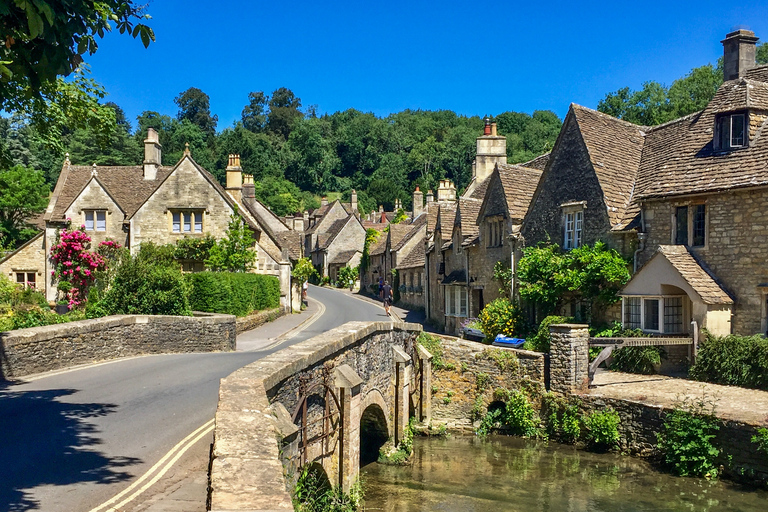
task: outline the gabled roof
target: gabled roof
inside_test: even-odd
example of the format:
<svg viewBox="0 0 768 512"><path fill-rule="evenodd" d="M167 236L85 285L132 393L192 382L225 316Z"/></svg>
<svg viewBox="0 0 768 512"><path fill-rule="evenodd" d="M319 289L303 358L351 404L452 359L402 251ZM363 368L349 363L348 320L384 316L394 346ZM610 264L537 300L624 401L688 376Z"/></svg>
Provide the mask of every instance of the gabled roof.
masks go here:
<svg viewBox="0 0 768 512"><path fill-rule="evenodd" d="M475 188L469 196L469 197L483 201L481 200L484 198L490 179L490 175L481 182L477 184Z"/></svg>
<svg viewBox="0 0 768 512"><path fill-rule="evenodd" d="M733 304L733 299L712 274L700 264L687 247L680 245L661 245L654 256L640 269L624 287L622 291L633 288L637 284L641 286L649 286L654 280L654 276L644 273L645 269L652 267L654 262L661 258L667 261L683 280L702 300L706 304Z"/></svg>
<svg viewBox="0 0 768 512"><path fill-rule="evenodd" d="M456 213L456 203L443 203L439 205L439 210L436 224L439 224L439 228L443 236L450 237L454 225Z"/></svg>
<svg viewBox="0 0 768 512"><path fill-rule="evenodd" d="M392 246L391 251L398 251L402 249L412 238L422 231L422 229L426 224L427 219L425 214L422 214L410 223L406 225L409 229L404 236L400 238L399 242Z"/></svg>
<svg viewBox="0 0 768 512"><path fill-rule="evenodd" d="M479 230L477 220L482 203L479 199L460 197L458 206L454 222L454 229L457 227L461 229L462 239L462 245L468 245L475 242L479 236Z"/></svg>
<svg viewBox="0 0 768 512"><path fill-rule="evenodd" d="M381 233L376 241L373 246L369 248L370 255L377 255L384 254L386 250L389 235L388 233L380 232Z"/></svg>
<svg viewBox="0 0 768 512"><path fill-rule="evenodd" d="M351 250L343 251L337 254L329 263L334 264L346 264L357 254L362 252L356 249Z"/></svg>
<svg viewBox="0 0 768 512"><path fill-rule="evenodd" d="M543 173L540 169L524 167L520 165L499 164L494 171L498 178L503 189L507 205L508 214L512 220L521 220L526 216L533 196Z"/></svg>
<svg viewBox="0 0 768 512"><path fill-rule="evenodd" d="M412 229L412 226L405 224L390 224L389 228L390 246L390 250L394 251L399 247L401 243L410 233Z"/></svg>
<svg viewBox="0 0 768 512"><path fill-rule="evenodd" d="M578 125L579 130L602 190L609 220L613 229L621 228L626 220L626 210L630 207L635 183L640 165L645 135L648 129L572 103L569 115L573 116Z"/></svg>
<svg viewBox="0 0 768 512"><path fill-rule="evenodd" d="M44 235L44 231L40 231L30 239L16 249L0 257L0 263L5 262L28 246L34 243Z"/></svg>
<svg viewBox="0 0 768 512"><path fill-rule="evenodd" d="M397 266L398 269L406 269L410 268L423 267L425 263L425 248L424 244L425 238L425 233L422 230L415 245L409 253L402 260Z"/></svg>
<svg viewBox="0 0 768 512"><path fill-rule="evenodd" d="M548 152L527 162L519 164L520 166L528 168L537 169L543 171L550 160L551 152Z"/></svg>

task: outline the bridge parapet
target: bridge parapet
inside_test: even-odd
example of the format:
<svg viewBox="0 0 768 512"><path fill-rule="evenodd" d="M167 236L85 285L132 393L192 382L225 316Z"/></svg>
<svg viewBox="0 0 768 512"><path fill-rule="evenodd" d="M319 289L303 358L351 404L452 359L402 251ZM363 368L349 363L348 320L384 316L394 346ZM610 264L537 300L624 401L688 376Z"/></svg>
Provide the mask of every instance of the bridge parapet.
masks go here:
<svg viewBox="0 0 768 512"><path fill-rule="evenodd" d="M357 476L360 453L360 423L364 405L375 406L383 410L388 435L398 437L417 399L422 418L425 413L421 405L431 403L431 390L429 386L429 353L417 349L416 338L422 327L418 324L379 322L351 322L271 355L239 370L221 381L211 473L211 511L240 511L293 510L288 488L298 476L299 467L315 462L323 467L332 483L348 488Z"/></svg>

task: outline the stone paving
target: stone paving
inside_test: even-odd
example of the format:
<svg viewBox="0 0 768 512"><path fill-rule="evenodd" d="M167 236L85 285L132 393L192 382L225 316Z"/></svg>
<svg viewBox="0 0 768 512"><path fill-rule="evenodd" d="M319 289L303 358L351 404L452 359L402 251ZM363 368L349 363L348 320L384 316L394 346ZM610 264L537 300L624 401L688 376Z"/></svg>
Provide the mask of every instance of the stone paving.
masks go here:
<svg viewBox="0 0 768 512"><path fill-rule="evenodd" d="M589 394L602 397L631 400L657 406L672 407L684 397L714 399L716 406L715 415L724 419L739 421L758 426L768 426L768 392L743 388L706 383L658 375L640 375L609 371L600 369L595 375L594 388L590 389Z"/></svg>

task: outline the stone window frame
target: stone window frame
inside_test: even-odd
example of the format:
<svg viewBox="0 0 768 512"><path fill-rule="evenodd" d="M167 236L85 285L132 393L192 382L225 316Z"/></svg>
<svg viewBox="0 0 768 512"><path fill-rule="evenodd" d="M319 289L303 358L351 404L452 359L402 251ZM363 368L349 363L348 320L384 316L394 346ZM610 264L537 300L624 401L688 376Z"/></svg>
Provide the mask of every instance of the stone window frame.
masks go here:
<svg viewBox="0 0 768 512"><path fill-rule="evenodd" d="M42 274L36 270L28 269L13 269L12 273L14 278L13 282L17 285L21 285L25 289L30 289L37 290L37 276ZM20 276L22 277L22 281L18 281ZM28 279L32 275L32 280Z"/></svg>
<svg viewBox="0 0 768 512"><path fill-rule="evenodd" d="M694 200L675 202L672 203L671 220L671 230L670 243L673 245L684 245L688 247L704 250L708 249L709 238L710 210L708 203L704 198L698 200ZM700 206L704 206L704 230L703 237L704 239L702 244L695 244L695 224L696 208ZM687 208L687 218L686 222L687 226L686 240L687 244L678 244L678 208Z"/></svg>
<svg viewBox="0 0 768 512"><path fill-rule="evenodd" d="M83 220L83 225L86 231L97 232L107 232L107 222L106 222L108 211L108 209L90 208L82 210ZM99 216L103 214L103 226L101 229L99 223L100 223ZM91 225L89 229L88 220L89 214L91 217Z"/></svg>
<svg viewBox="0 0 768 512"><path fill-rule="evenodd" d="M749 112L745 110L717 114L715 118L715 124L713 132L713 148L717 151L728 151L745 148L749 146ZM736 118L742 118L742 140L741 144L733 144L733 120ZM723 145L722 137L725 118L729 120L727 128L727 145Z"/></svg>
<svg viewBox="0 0 768 512"><path fill-rule="evenodd" d="M686 300L689 296L682 294L676 294L672 295L629 295L621 297L621 321L623 329L640 329L645 333L662 334L679 335L688 333L686 328L690 323L691 314L690 305L690 300ZM681 313L682 317L679 331L667 331L665 324L665 314L667 306L666 299L682 299L682 309ZM658 301L657 311L658 325L658 329L650 329L646 328L646 301L652 300ZM639 325L632 325L627 323L628 300L636 299L640 301L639 306L640 318Z"/></svg>
<svg viewBox="0 0 768 512"><path fill-rule="evenodd" d="M503 246L504 217L499 215L495 215L493 216L489 216L485 218L487 237L487 241L486 248L492 248Z"/></svg>
<svg viewBox="0 0 768 512"><path fill-rule="evenodd" d="M584 221L587 201L572 202L564 203L560 205L562 217L562 232L563 250L569 250L577 248L584 244Z"/></svg>
<svg viewBox="0 0 768 512"><path fill-rule="evenodd" d="M167 212L169 228L169 232L173 235L189 236L205 234L206 230L206 224L207 210L204 208L169 208ZM179 221L179 230L175 231L175 217L178 215ZM185 227L189 224L190 230L186 232ZM201 227L197 229L198 224ZM188 217L189 223L186 222Z"/></svg>

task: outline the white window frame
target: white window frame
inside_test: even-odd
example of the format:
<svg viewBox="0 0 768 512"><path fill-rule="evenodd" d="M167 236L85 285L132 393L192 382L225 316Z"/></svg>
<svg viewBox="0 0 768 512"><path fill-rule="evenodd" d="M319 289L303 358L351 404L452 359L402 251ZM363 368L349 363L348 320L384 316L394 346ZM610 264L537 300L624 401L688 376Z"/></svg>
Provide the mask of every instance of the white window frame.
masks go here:
<svg viewBox="0 0 768 512"><path fill-rule="evenodd" d="M89 210L83 210L85 231L106 232L106 217L107 213L106 210L98 210L93 209Z"/></svg>
<svg viewBox="0 0 768 512"><path fill-rule="evenodd" d="M582 245L583 235L583 210L577 210L564 212L564 242L563 246L565 250L569 250L577 248Z"/></svg>
<svg viewBox="0 0 768 512"><path fill-rule="evenodd" d="M445 285L445 315L455 317L467 317L468 297L467 289L464 286Z"/></svg>
<svg viewBox="0 0 768 512"><path fill-rule="evenodd" d="M622 296L621 315L621 320L623 328L638 328L626 325L627 303L627 299L640 299L640 329L644 332L659 334L667 334L678 335L686 332L686 327L689 314L685 299L688 297L684 295L635 295L633 296ZM670 299L673 298L682 298L682 312L681 331L677 332L665 332L664 317L665 299ZM646 306L645 304L647 300L654 300L658 301L658 329L647 329L645 326L646 320L645 316L646 312Z"/></svg>
<svg viewBox="0 0 768 512"><path fill-rule="evenodd" d="M749 146L749 133L748 114L744 111L740 112L718 115L715 121L715 135L713 144L716 150L726 151L732 149L739 149ZM743 127L741 143L735 142L733 135L733 126L735 118L741 118ZM727 146L723 146L720 141L724 138L727 142ZM724 128L727 129L727 134L722 134L721 132Z"/></svg>
<svg viewBox="0 0 768 512"><path fill-rule="evenodd" d="M176 234L188 235L197 234L201 234L205 232L204 209L180 209L178 210L171 210L171 233Z"/></svg>

